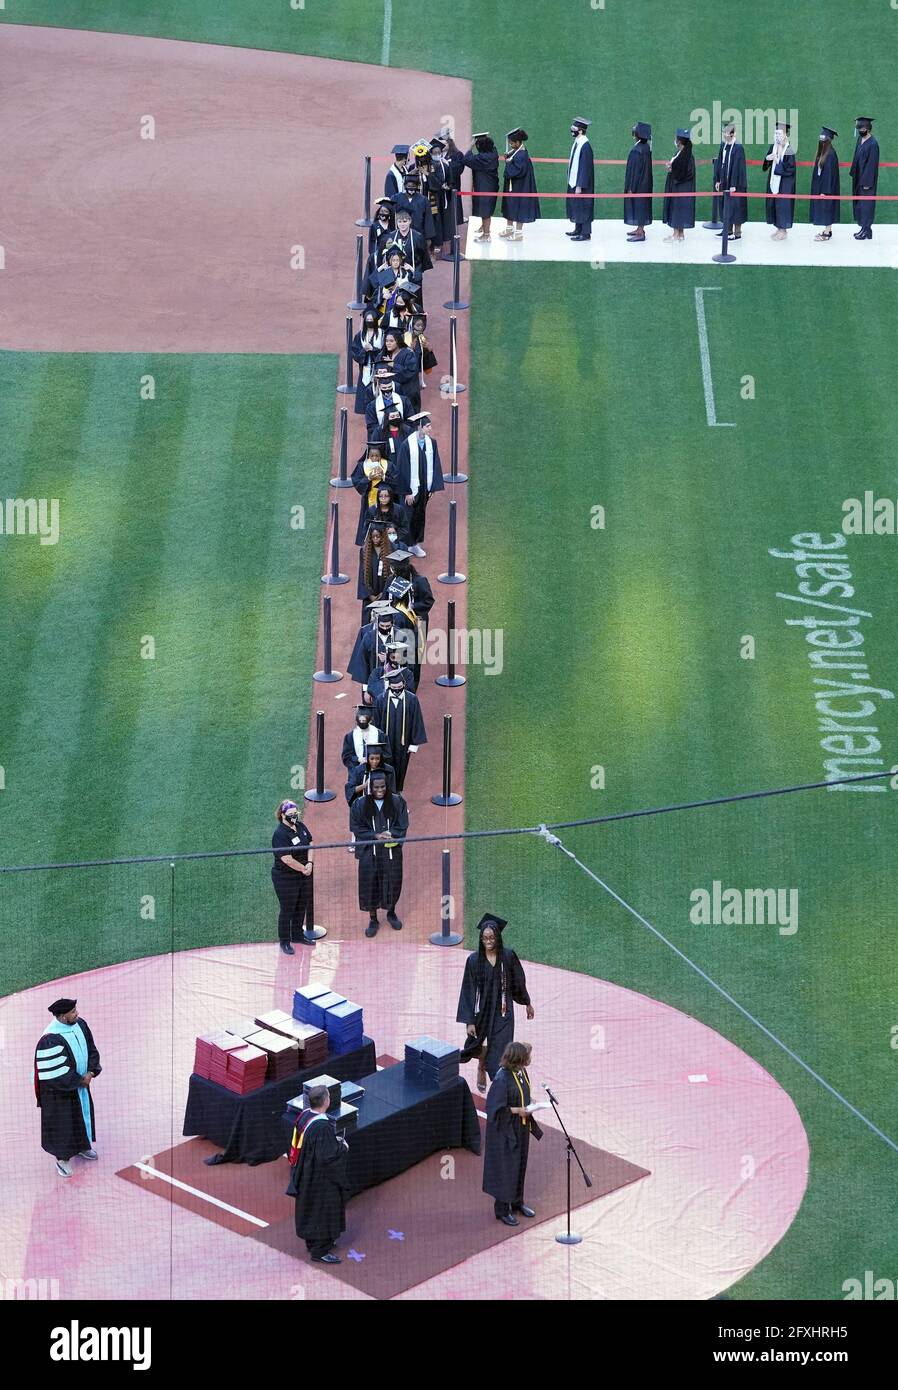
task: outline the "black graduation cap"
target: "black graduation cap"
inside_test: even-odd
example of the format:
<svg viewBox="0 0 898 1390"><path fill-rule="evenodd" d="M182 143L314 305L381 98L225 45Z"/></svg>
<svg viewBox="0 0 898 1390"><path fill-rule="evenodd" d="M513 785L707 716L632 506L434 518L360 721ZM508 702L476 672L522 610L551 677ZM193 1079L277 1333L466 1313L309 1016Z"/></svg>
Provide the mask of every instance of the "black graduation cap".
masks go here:
<svg viewBox="0 0 898 1390"><path fill-rule="evenodd" d="M691 141L691 130L684 128L677 128L676 133L676 138Z"/></svg>
<svg viewBox="0 0 898 1390"><path fill-rule="evenodd" d="M651 139L652 129L650 124L643 122L637 122L633 128L633 132L636 138L643 140Z"/></svg>
<svg viewBox="0 0 898 1390"><path fill-rule="evenodd" d="M524 143L529 139L527 133L522 127L516 127L506 133L506 139Z"/></svg>
<svg viewBox="0 0 898 1390"><path fill-rule="evenodd" d="M427 315L423 310L413 311L412 316L413 321L422 320L425 328L427 324ZM414 305L414 296L410 296L411 301Z"/></svg>
<svg viewBox="0 0 898 1390"><path fill-rule="evenodd" d="M500 936L504 929L508 924L507 920L491 913L485 913L477 925L477 929L481 934L486 927L492 927Z"/></svg>
<svg viewBox="0 0 898 1390"><path fill-rule="evenodd" d="M490 138L490 132L485 131L481 132L473 133L472 138L474 140L485 138Z"/></svg>
<svg viewBox="0 0 898 1390"><path fill-rule="evenodd" d="M58 1017L72 1011L76 1006L78 1000L67 998L60 998L48 1007L48 1011L55 1016Z"/></svg>
<svg viewBox="0 0 898 1390"><path fill-rule="evenodd" d="M838 132L825 126L821 126L820 140L832 140L837 137Z"/></svg>
<svg viewBox="0 0 898 1390"><path fill-rule="evenodd" d="M366 745L366 756L372 752L379 752L386 762L386 754L388 749L388 745L382 743L368 742Z"/></svg>
<svg viewBox="0 0 898 1390"><path fill-rule="evenodd" d="M385 195L374 200L376 206L390 210L394 206L392 197Z"/></svg>
<svg viewBox="0 0 898 1390"><path fill-rule="evenodd" d="M356 706L356 715L363 713L367 715L371 719L373 712L373 708L370 706L361 704Z"/></svg>
<svg viewBox="0 0 898 1390"><path fill-rule="evenodd" d="M387 558L392 561L400 562L405 561L409 561L413 558L411 551L401 544L400 544L395 551L391 552Z"/></svg>
<svg viewBox="0 0 898 1390"><path fill-rule="evenodd" d="M776 129L783 129L787 134L791 132L791 127L790 123L786 122L782 122L778 121L776 124Z"/></svg>
<svg viewBox="0 0 898 1390"><path fill-rule="evenodd" d="M410 147L406 144L397 144L392 147L391 154L402 156L408 156Z"/></svg>
<svg viewBox="0 0 898 1390"><path fill-rule="evenodd" d="M384 679L388 685L398 683L405 687L406 683L406 679L404 670L397 666L395 669L384 673Z"/></svg>
<svg viewBox="0 0 898 1390"><path fill-rule="evenodd" d="M417 427L421 427L431 421L432 417L430 412L426 411L422 411L415 415L409 417L410 423L414 423Z"/></svg>
<svg viewBox="0 0 898 1390"><path fill-rule="evenodd" d="M856 117L856 124L868 127L872 127L874 120L874 118L863 116Z"/></svg>
<svg viewBox="0 0 898 1390"><path fill-rule="evenodd" d="M429 147L432 149L437 148L444 149L447 147L445 141L438 134L437 136L432 137L429 143Z"/></svg>
<svg viewBox="0 0 898 1390"><path fill-rule="evenodd" d="M366 537L373 531L382 532L386 530L395 523L388 518L374 517L368 520Z"/></svg>
<svg viewBox="0 0 898 1390"><path fill-rule="evenodd" d="M407 185L413 184L414 185L420 185L420 176L416 172L412 171L404 175L404 184Z"/></svg>
<svg viewBox="0 0 898 1390"><path fill-rule="evenodd" d="M572 125L580 128L585 131L593 123L591 119L581 118L573 118Z"/></svg>
<svg viewBox="0 0 898 1390"><path fill-rule="evenodd" d="M388 266L376 272L374 279L375 285L379 288L384 288L393 284L397 278L395 271Z"/></svg>

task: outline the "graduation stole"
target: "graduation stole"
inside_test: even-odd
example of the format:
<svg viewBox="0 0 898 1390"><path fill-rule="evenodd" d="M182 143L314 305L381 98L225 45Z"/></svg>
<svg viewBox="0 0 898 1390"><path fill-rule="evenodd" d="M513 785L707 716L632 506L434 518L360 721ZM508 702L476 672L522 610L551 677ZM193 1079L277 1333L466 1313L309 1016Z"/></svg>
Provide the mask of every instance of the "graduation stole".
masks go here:
<svg viewBox="0 0 898 1390"><path fill-rule="evenodd" d="M512 1071L512 1075L519 1092L521 1108L526 1105L523 1089L520 1079L522 1074L527 1084L529 1093L530 1088L529 1077L525 1069L522 1068L520 1073ZM529 1116L525 1115L520 1117L522 1125L526 1125L529 1120Z"/></svg>
<svg viewBox="0 0 898 1390"><path fill-rule="evenodd" d="M417 433L408 440L410 471L410 491L415 494L416 498L423 492L425 501L429 495L433 478L433 442L432 437L425 434L424 438L425 472L422 478L420 463L420 445ZM417 473L417 486L412 486L413 478Z"/></svg>
<svg viewBox="0 0 898 1390"><path fill-rule="evenodd" d="M294 1126L288 1158L291 1167L295 1166L301 1152L306 1132L315 1120L326 1119L326 1115L316 1112L306 1112L299 1116Z"/></svg>
<svg viewBox="0 0 898 1390"><path fill-rule="evenodd" d="M376 506L378 489L386 474L385 465L381 462L364 462L363 467L363 473L369 480L369 486L367 496L367 506ZM379 410L380 421L382 424L382 411Z"/></svg>
<svg viewBox="0 0 898 1390"><path fill-rule="evenodd" d="M406 743L406 724L407 702L405 697L406 693L404 689L402 695L399 697L402 705L402 719L400 739L400 746L405 749ZM392 707L392 697L388 692L386 704L385 733L387 737L389 736Z"/></svg>

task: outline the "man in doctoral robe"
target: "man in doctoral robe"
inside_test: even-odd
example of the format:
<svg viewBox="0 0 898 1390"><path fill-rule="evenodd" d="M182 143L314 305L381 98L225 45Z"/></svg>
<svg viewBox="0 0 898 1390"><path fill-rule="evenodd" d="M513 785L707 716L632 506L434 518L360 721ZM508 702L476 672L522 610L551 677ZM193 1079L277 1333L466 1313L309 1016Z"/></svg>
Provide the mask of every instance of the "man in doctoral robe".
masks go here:
<svg viewBox="0 0 898 1390"><path fill-rule="evenodd" d="M48 1007L54 1020L38 1042L35 1055L34 1082L37 1105L41 1111L41 1143L43 1150L55 1157L57 1174L64 1178L72 1177L73 1169L70 1160L75 1156L92 1162L99 1158L95 1148L95 1122L91 1083L101 1072L99 1054L90 1029L78 1013L76 999L60 998Z"/></svg>
<svg viewBox="0 0 898 1390"><path fill-rule="evenodd" d="M731 122L724 127L723 136L713 168L715 191L721 195L721 218L727 206L729 211L729 225L725 230L729 238L740 239L742 225L747 219L748 200L744 195L747 191L747 173L744 146L736 141L736 126ZM724 193L729 193L729 199L724 198ZM718 235L723 236L723 229Z"/></svg>
<svg viewBox="0 0 898 1390"><path fill-rule="evenodd" d="M856 240L872 239L872 226L875 216L876 203L870 199L877 193L880 155L878 142L872 134L873 117L858 117L856 123L857 140L850 172L852 183L852 191L855 196L853 210L859 229L854 235Z"/></svg>
<svg viewBox="0 0 898 1390"><path fill-rule="evenodd" d="M591 239L591 228L594 215L594 198L573 196L594 193L594 160L592 147L586 133L592 121L583 118L574 118L570 131L573 141L569 161L567 185L566 213L569 220L574 223L574 231L565 233L574 241L587 241Z"/></svg>
<svg viewBox="0 0 898 1390"><path fill-rule="evenodd" d="M398 792L403 791L411 754L428 741L420 704L416 694L407 688L404 675L401 671L394 671L389 675L387 693L374 705L375 721L382 734L381 740L388 749L388 760L395 770Z"/></svg>
<svg viewBox="0 0 898 1390"><path fill-rule="evenodd" d="M304 1241L312 1261L333 1265L342 1262L332 1249L346 1227L345 1212L347 1187L348 1145L326 1116L331 1097L326 1086L317 1086L309 1092L309 1107L300 1112L294 1127L289 1156L292 1171L286 1194L295 1197L295 1228L297 1236Z"/></svg>
<svg viewBox="0 0 898 1390"><path fill-rule="evenodd" d="M403 925L396 912L402 888L403 869L402 842L408 830L409 820L405 798L391 790L385 772L374 771L368 780L368 793L353 800L350 809L350 829L354 842L354 853L358 863L358 890L360 910L367 913L369 921L364 934L369 938L376 936L380 925L378 912L384 909L390 926L398 932ZM387 758L394 767L392 758Z"/></svg>
<svg viewBox="0 0 898 1390"><path fill-rule="evenodd" d="M418 558L424 558L426 554L422 544L425 535L426 511L428 503L433 493L444 489L444 481L438 445L432 434L432 420L429 412L423 411L409 417L409 423L414 426L414 433L406 436L399 447L396 464L396 484L400 499L409 510L409 537L407 549Z"/></svg>
<svg viewBox="0 0 898 1390"><path fill-rule="evenodd" d="M627 241L640 242L645 240L645 228L652 223L652 200L650 196L653 190L653 178L651 140L651 126L644 122L637 122L631 130L635 142L628 155L625 175L624 224L634 230L627 232Z"/></svg>

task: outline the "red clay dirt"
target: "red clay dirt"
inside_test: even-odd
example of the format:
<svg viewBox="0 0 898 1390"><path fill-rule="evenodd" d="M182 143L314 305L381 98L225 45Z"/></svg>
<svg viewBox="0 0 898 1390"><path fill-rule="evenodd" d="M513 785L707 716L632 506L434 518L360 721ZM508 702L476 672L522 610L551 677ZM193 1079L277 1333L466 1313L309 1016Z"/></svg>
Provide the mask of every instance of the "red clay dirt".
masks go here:
<svg viewBox="0 0 898 1390"><path fill-rule="evenodd" d="M6 24L0 27L0 112L7 154L0 240L5 248L0 348L39 351L343 353L347 301L353 294L356 218L362 214L363 156L374 154L373 197L380 193L386 164L380 157L398 140L429 136L451 112L460 144L470 133L470 84L464 80L380 67L287 54L130 36ZM463 828L463 808L439 810L429 800L441 788L441 716L453 714L454 790L463 792L465 689L445 690L432 684L440 669L424 669L420 690L430 741L415 757L406 785L413 834L439 834ZM339 751L359 689L346 677L335 685L315 685L310 704L327 715L326 784L339 792L335 803L304 808L316 842L346 839L348 821ZM448 499L458 501L457 570L467 573L465 485L442 493L429 508L425 560L417 563L437 595L430 626L445 627L447 597L456 601L458 627L466 627L466 586L440 586L435 576L446 569ZM333 599L333 665L344 673L357 628L355 525L359 500L355 491L334 492L322 477L321 490L340 503L342 566L351 583L324 589ZM450 399L441 397L438 378L448 370L448 316L441 303L451 297L452 266L440 262L424 281L430 336L440 363L423 397L448 471ZM401 912L409 934L419 939L439 926L440 846L409 848ZM355 860L337 851L319 857L316 903L318 919L339 935L361 932L365 920L355 912ZM352 413L353 397L336 396L335 417L348 404L350 471L364 444L364 424ZM461 850L454 848L452 872L456 924L463 922ZM467 395L459 396L460 470L467 471ZM467 380L468 336L465 313L458 317L459 376ZM141 139L141 123L151 115L156 138ZM291 269L291 248L302 247L303 270ZM341 905L340 920L330 919L328 901ZM469 299L469 276L463 265L462 298Z"/></svg>

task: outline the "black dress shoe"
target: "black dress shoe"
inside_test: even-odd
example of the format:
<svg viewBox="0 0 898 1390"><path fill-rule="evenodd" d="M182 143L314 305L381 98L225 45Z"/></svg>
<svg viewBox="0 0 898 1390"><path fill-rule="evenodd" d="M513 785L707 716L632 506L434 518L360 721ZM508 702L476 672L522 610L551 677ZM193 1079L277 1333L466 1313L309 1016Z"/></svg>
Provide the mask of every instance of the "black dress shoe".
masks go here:
<svg viewBox="0 0 898 1390"><path fill-rule="evenodd" d="M394 911L392 911L387 913L387 919L392 929L397 931L402 929L403 924Z"/></svg>
<svg viewBox="0 0 898 1390"><path fill-rule="evenodd" d="M375 918L371 918L365 932L366 937L372 938L378 933L380 922Z"/></svg>
<svg viewBox="0 0 898 1390"><path fill-rule="evenodd" d="M536 1216L535 1210L525 1205L521 1205L515 1209L517 1213L526 1218L532 1218Z"/></svg>
<svg viewBox="0 0 898 1390"><path fill-rule="evenodd" d="M329 1253L321 1256L313 1256L311 1261L333 1265L342 1263L340 1257L330 1251Z"/></svg>
<svg viewBox="0 0 898 1390"><path fill-rule="evenodd" d="M293 945L288 941L280 941L280 948L282 952L288 955L294 955L295 953Z"/></svg>
<svg viewBox="0 0 898 1390"><path fill-rule="evenodd" d="M577 234L573 236L572 235L571 240L575 242L581 242L586 241L591 239L578 234Z"/></svg>
<svg viewBox="0 0 898 1390"><path fill-rule="evenodd" d="M513 1227L517 1227L519 1224L516 1218L511 1214L504 1214L495 1218L507 1226Z"/></svg>
<svg viewBox="0 0 898 1390"><path fill-rule="evenodd" d="M870 234L868 234L867 230L862 227L859 231L854 234L854 239L861 240L867 239Z"/></svg>
<svg viewBox="0 0 898 1390"><path fill-rule="evenodd" d="M627 240L631 243L640 243L645 242L646 238L645 235L640 236L634 235L628 235Z"/></svg>
<svg viewBox="0 0 898 1390"><path fill-rule="evenodd" d="M566 231L565 235L569 237L573 237L577 235L576 231Z"/></svg>

